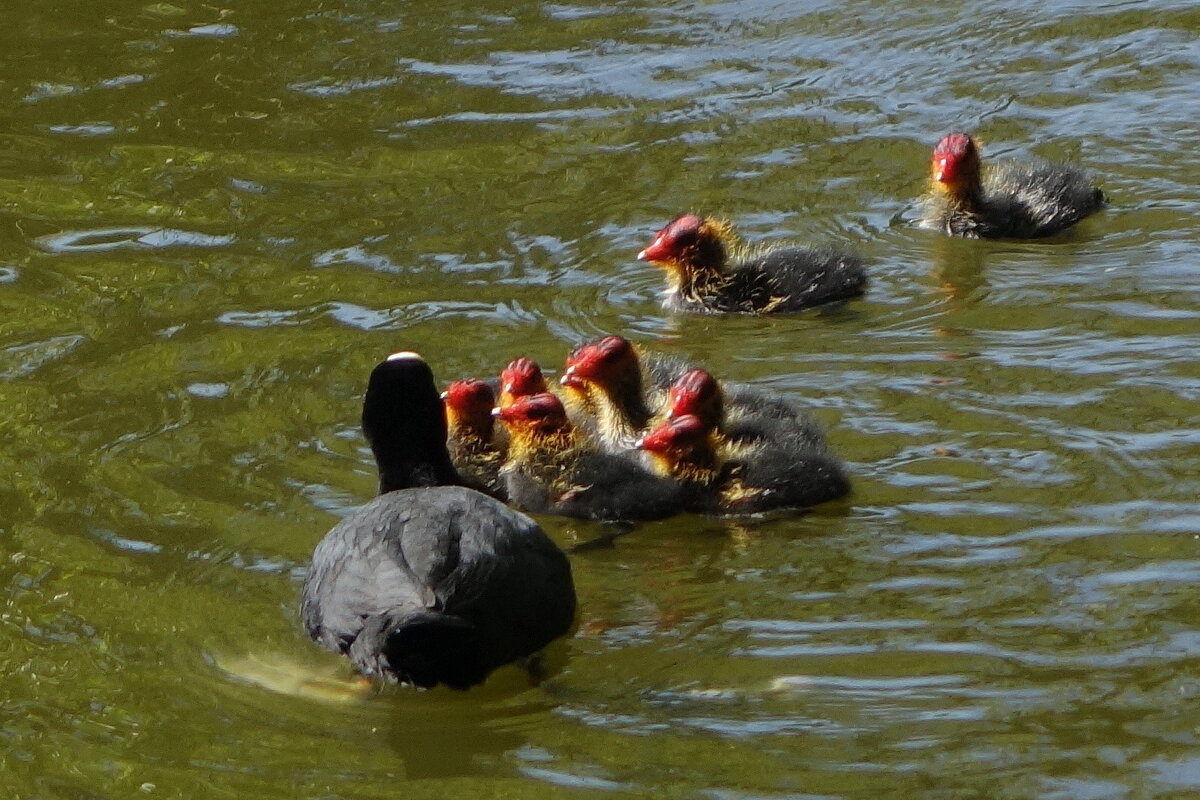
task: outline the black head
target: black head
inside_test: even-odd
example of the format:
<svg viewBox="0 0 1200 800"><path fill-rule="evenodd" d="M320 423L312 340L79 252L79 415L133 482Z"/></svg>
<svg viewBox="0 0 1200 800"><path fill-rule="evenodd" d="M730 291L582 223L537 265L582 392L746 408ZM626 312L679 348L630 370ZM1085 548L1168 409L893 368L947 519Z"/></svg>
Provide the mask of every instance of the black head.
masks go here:
<svg viewBox="0 0 1200 800"><path fill-rule="evenodd" d="M447 426L442 400L436 387L431 369L418 354L410 352L399 352L390 356L372 370L364 400L362 418L363 430L375 456L380 474L380 493L414 486L457 485L463 482L452 466L446 446Z"/></svg>

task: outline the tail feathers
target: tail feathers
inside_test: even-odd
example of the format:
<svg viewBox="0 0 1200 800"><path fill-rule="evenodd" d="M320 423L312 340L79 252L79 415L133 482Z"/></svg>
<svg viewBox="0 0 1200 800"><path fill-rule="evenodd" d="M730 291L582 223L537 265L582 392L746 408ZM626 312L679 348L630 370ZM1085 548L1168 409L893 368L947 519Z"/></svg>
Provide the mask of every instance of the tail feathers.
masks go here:
<svg viewBox="0 0 1200 800"><path fill-rule="evenodd" d="M473 625L460 617L431 611L400 616L382 615L370 618L350 649L350 659L364 673L429 689L441 683L455 689L466 689L482 682L493 668L485 662L477 631Z"/></svg>

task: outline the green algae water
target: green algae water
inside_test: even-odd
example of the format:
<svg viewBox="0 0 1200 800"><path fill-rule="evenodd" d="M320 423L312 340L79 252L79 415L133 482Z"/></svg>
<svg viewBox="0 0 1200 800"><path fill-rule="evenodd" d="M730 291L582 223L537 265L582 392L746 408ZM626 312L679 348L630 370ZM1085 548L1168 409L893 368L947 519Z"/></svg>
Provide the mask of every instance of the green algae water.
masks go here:
<svg viewBox="0 0 1200 800"><path fill-rule="evenodd" d="M222 4L8 0L0 33L0 581L0 796L16 798L543 798L573 796L744 798L1185 798L1200 789L1200 301L1199 10L1188 2L1022 2L385 3L332 0ZM507 669L473 692L365 691L299 631L295 602L310 552L327 528L372 495L375 470L356 426L367 373L389 351L419 350L442 380L492 373L521 353L554 370L574 343L613 332L798 402L820 419L855 480L852 498L805 515L742 524L680 516L572 555L582 612L579 633L551 649L552 676L537 687ZM767 319L668 316L658 305L662 274L633 257L668 219L685 210L729 216L749 240L787 238L856 249L872 275L867 297L838 309ZM1032 243L953 241L913 227L933 142L956 128L978 133L987 156L1073 161L1098 175L1112 205L1062 237ZM544 527L564 547L604 537L603 526L546 518Z"/></svg>

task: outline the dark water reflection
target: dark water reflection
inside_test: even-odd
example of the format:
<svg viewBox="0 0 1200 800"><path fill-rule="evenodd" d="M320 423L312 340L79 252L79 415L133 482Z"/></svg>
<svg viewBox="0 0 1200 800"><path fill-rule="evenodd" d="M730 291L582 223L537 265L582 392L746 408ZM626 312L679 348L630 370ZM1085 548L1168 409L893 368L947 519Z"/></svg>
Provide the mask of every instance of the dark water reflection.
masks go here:
<svg viewBox="0 0 1200 800"><path fill-rule="evenodd" d="M1200 332L1197 139L1200 11L1184 2L548 4L202 3L12 2L0 38L0 404L1 522L0 785L9 797L547 797L564 793L717 797L1135 798L1192 796L1200 786L1197 750L1200 637ZM445 379L492 372L519 352L556 367L574 342L614 331L805 403L825 424L856 478L852 500L800 518L738 524L682 517L574 553L584 617L546 684L530 688L514 670L469 695L388 691L362 698L296 628L295 594L313 545L334 520L370 496L375 478L356 427L363 377L383 353L418 348ZM728 214L751 240L786 237L842 243L863 252L874 279L867 298L841 309L769 320L669 318L658 307L659 275L632 256L667 219L685 209ZM1039 243L951 241L911 228L930 144L954 127L979 131L990 155L1072 159L1099 174L1113 206L1069 235ZM564 546L596 541L604 527L547 519Z"/></svg>

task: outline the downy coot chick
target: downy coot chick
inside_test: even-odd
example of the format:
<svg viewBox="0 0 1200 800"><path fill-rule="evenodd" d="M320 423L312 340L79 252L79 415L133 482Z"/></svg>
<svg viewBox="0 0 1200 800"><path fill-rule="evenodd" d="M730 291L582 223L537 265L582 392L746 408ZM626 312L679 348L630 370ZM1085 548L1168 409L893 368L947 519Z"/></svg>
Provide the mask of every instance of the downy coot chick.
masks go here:
<svg viewBox="0 0 1200 800"><path fill-rule="evenodd" d="M589 434L593 435L603 449L609 452L623 452L633 448L634 442L653 416L652 406L662 404L662 389L651 390L657 397L648 397L639 356L633 344L623 337L612 335L581 345L569 355L560 381L565 390L565 397L577 419L585 422Z"/></svg>
<svg viewBox="0 0 1200 800"><path fill-rule="evenodd" d="M767 394L753 386L731 383L726 391L709 372L699 368L689 370L678 377L670 388L664 417L667 421L689 414L697 416L704 424L731 441L765 441L788 442L797 447L825 449L824 435L817 423L787 400Z"/></svg>
<svg viewBox="0 0 1200 800"><path fill-rule="evenodd" d="M442 394L449 433L447 442L452 463L467 485L502 500L506 499L498 474L504 458L503 444L495 434L494 418L492 412L496 403L494 391L485 381L471 378L452 382Z"/></svg>
<svg viewBox="0 0 1200 800"><path fill-rule="evenodd" d="M655 473L679 480L685 487L691 510L720 515L750 514L785 508L803 508L842 497L850 491L849 483L837 461L823 451L774 446L768 443L730 443L698 417L688 414L662 423L639 440L638 447L647 453Z"/></svg>
<svg viewBox="0 0 1200 800"><path fill-rule="evenodd" d="M573 416L608 452L627 452L656 417L676 402L715 405L715 409L707 412L722 420L728 412L730 425L746 425L753 421L765 423L778 421L780 427L805 434L813 443L823 441L819 428L791 403L745 384L729 384L724 392L707 372L692 367L683 360L649 353L620 336L611 335L580 345L568 357L561 382L565 389L564 400L570 404ZM688 413L681 408L677 413Z"/></svg>
<svg viewBox="0 0 1200 800"><path fill-rule="evenodd" d="M466 487L449 460L445 414L428 365L413 353L397 353L376 367L370 377L363 408L363 430L375 456L380 478L380 495L334 526L318 544L301 593L301 615L306 632L323 647L348 656L358 671L375 678L427 687L443 684L461 690L480 683L497 667L533 655L572 627L576 601L570 565L563 553L532 520L483 494Z"/></svg>
<svg viewBox="0 0 1200 800"><path fill-rule="evenodd" d="M663 304L668 310L716 313L747 313L758 314L797 311L861 295L865 291L866 276L859 258L835 250L789 246L745 247L728 222L685 213L669 223L636 258L660 264L668 274L668 287Z"/></svg>
<svg viewBox="0 0 1200 800"><path fill-rule="evenodd" d="M502 407L511 404L515 399L549 391L545 378L539 365L534 361L526 357L520 357L510 362L502 371L500 377L500 385L501 389L498 405Z"/></svg>
<svg viewBox="0 0 1200 800"><path fill-rule="evenodd" d="M978 145L968 134L951 133L941 139L933 150L930 191L925 199L920 226L963 238L1037 238L1060 232L1101 208L1106 200L1103 192L1095 187L1087 174L1073 167L1045 162L1022 164L1008 161L982 165Z"/></svg>
<svg viewBox="0 0 1200 800"><path fill-rule="evenodd" d="M676 481L651 474L632 459L598 451L570 421L560 400L552 394L544 393L518 399L496 412L509 431L510 441L508 459L501 472L511 502L526 511L597 520L649 520L665 518L681 512L686 505L682 488Z"/></svg>

